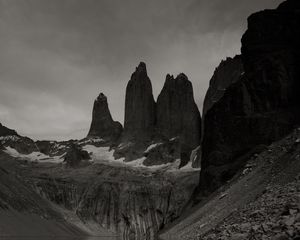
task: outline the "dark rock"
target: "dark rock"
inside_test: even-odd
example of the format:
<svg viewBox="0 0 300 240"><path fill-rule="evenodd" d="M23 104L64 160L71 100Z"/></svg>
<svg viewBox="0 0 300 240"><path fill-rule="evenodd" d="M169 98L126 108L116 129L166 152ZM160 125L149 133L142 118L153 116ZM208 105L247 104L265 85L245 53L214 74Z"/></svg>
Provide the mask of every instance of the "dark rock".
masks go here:
<svg viewBox="0 0 300 240"><path fill-rule="evenodd" d="M121 143L117 146L113 155L115 159L125 158L125 162L127 162L143 157L143 154L147 147L147 145L145 142L141 141L136 141L132 142L128 141L127 143L126 141Z"/></svg>
<svg viewBox="0 0 300 240"><path fill-rule="evenodd" d="M8 128L4 126L0 123L0 136L5 136L14 135L18 135L16 131Z"/></svg>
<svg viewBox="0 0 300 240"><path fill-rule="evenodd" d="M241 156L260 144L269 144L289 133L299 121L300 85L299 77L300 63L299 45L300 35L300 19L299 4L292 0L284 3L276 10L267 10L251 15L248 20L248 29L242 39L242 57L245 73L237 82L232 84L225 92L224 96L207 111L204 121L204 130L201 179L200 184L202 190L212 191L229 179L242 167Z"/></svg>
<svg viewBox="0 0 300 240"><path fill-rule="evenodd" d="M192 163L192 167L195 168L200 168L201 166L201 157L202 153L201 155L202 151L201 146L199 146L193 150L192 151L190 156L190 160Z"/></svg>
<svg viewBox="0 0 300 240"><path fill-rule="evenodd" d="M86 151L81 149L78 145L74 144L72 144L68 150L64 158L64 162L66 162L67 166L72 167L76 167L80 165L83 160L89 160L90 158L89 153Z"/></svg>
<svg viewBox="0 0 300 240"><path fill-rule="evenodd" d="M146 158L143 163L145 166L160 165L174 162L181 157L181 145L179 139L180 138L176 138L162 143L157 143L149 146L147 150L143 153Z"/></svg>
<svg viewBox="0 0 300 240"><path fill-rule="evenodd" d="M145 140L150 139L153 132L154 127L155 123L155 103L152 92L152 86L149 78L147 74L146 65L145 63L141 62L132 75L130 80L127 85L126 89L125 108L125 114L124 129L123 140Z"/></svg>
<svg viewBox="0 0 300 240"><path fill-rule="evenodd" d="M88 135L88 137L99 137L107 141L113 141L117 140L120 136L122 132L122 125L118 122L113 120L108 107L107 98L103 93L100 93L100 94L94 102L91 126Z"/></svg>
<svg viewBox="0 0 300 240"><path fill-rule="evenodd" d="M61 156L66 153L71 146L77 142L77 140L59 141L54 141L40 140L42 141L37 141L35 142L40 152L46 155L48 155L52 157L55 156Z"/></svg>
<svg viewBox="0 0 300 240"><path fill-rule="evenodd" d="M180 150L181 167L187 164L190 159L190 156L193 149L200 145L201 131L201 119L199 110L194 100L192 84L183 73L174 78L173 76L167 75L164 86L158 97L157 104L157 133L161 135L163 138L170 139L176 137L180 138L179 139L180 146L177 146Z"/></svg>
<svg viewBox="0 0 300 240"><path fill-rule="evenodd" d="M241 77L244 72L244 69L242 61L241 55L238 55L233 58L228 57L226 60L222 60L219 66L215 70L213 76L210 81L209 87L204 100L203 107L203 118L208 110L217 102L222 98L224 94L226 89L232 84L238 81Z"/></svg>
<svg viewBox="0 0 300 240"><path fill-rule="evenodd" d="M179 74L174 80L173 76L167 75L165 83L163 88L157 99L157 126L158 132L167 138L179 137L182 144L186 145L192 149L200 145L201 125L201 120L200 113L196 104L194 100L192 83L188 80L187 76L183 74Z"/></svg>
<svg viewBox="0 0 300 240"><path fill-rule="evenodd" d="M9 147L13 148L20 153L24 154L28 154L38 150L37 146L33 140L27 137L20 136L16 131L8 128L0 124L0 143L3 149L5 147Z"/></svg>

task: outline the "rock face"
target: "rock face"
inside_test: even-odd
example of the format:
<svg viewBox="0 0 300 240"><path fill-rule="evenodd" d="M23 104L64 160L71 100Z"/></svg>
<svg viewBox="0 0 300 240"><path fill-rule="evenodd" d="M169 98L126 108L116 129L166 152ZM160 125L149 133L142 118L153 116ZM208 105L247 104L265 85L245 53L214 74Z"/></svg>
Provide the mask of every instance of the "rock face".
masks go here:
<svg viewBox="0 0 300 240"><path fill-rule="evenodd" d="M75 212L82 222L92 226L100 226L118 234L120 239L145 239L152 240L156 239L157 232L161 229L168 223L179 217L183 212L195 187L198 178L197 173L187 173L177 174L157 173L154 175L119 167L113 167L105 165L96 165L88 166L81 171L70 169L66 170L61 168L54 171L49 176L45 175L45 169L42 170L32 169L25 173L28 180L28 185L35 189L40 195L59 206Z"/></svg>
<svg viewBox="0 0 300 240"><path fill-rule="evenodd" d="M122 125L118 122L113 120L108 107L107 98L103 93L100 93L100 94L94 102L91 127L88 134L88 137L99 137L107 141L114 141L119 138L122 132Z"/></svg>
<svg viewBox="0 0 300 240"><path fill-rule="evenodd" d="M181 144L179 138L175 138L170 140L159 143L153 144L148 147L144 153L144 155L146 158L143 164L146 166L156 165L160 165L173 162L181 158Z"/></svg>
<svg viewBox="0 0 300 240"><path fill-rule="evenodd" d="M215 69L213 76L210 81L209 87L204 100L203 109L203 118L208 110L217 102L222 98L224 94L226 89L232 84L238 81L241 77L244 72L244 69L242 61L241 55L238 55L233 58L228 57L227 59L221 62L219 66Z"/></svg>
<svg viewBox="0 0 300 240"><path fill-rule="evenodd" d="M4 126L0 123L0 136L5 136L14 135L18 135L16 131L8 128Z"/></svg>
<svg viewBox="0 0 300 240"><path fill-rule="evenodd" d="M19 153L28 154L38 150L37 146L33 140L27 137L20 136L16 131L8 128L0 124L0 145L2 145L2 149L4 149L4 147L9 147L13 148L19 152Z"/></svg>
<svg viewBox="0 0 300 240"><path fill-rule="evenodd" d="M127 85L126 90L125 106L125 110L124 133L123 138L127 140L143 140L151 138L153 131L155 123L155 103L152 92L152 86L149 78L147 74L146 65L145 63L141 62L132 75L130 80Z"/></svg>
<svg viewBox="0 0 300 240"><path fill-rule="evenodd" d="M191 148L192 149L196 147L200 144L201 128L201 119L199 111L197 106L194 100L192 84L188 79L187 76L182 73L181 72L174 80L173 76L167 75L165 83L163 88L157 99L157 126L158 132L168 139L176 137L180 138L181 143Z"/></svg>
<svg viewBox="0 0 300 240"><path fill-rule="evenodd" d="M299 59L300 22L299 1L288 0L275 10L267 10L251 15L248 20L248 29L242 39L242 58L246 74L224 92L224 96L207 111L204 121L204 135L202 147L202 167L200 185L201 190L212 191L232 177L242 166L247 159L242 156L261 144L269 144L287 134L299 121L300 86L299 75L300 66Z"/></svg>

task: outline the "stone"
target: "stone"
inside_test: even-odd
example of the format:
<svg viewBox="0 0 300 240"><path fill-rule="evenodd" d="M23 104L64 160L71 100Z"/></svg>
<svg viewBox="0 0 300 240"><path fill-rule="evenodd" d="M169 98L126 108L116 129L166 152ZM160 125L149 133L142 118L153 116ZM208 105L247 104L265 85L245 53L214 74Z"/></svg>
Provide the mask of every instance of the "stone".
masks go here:
<svg viewBox="0 0 300 240"><path fill-rule="evenodd" d="M178 138L176 138L176 139L163 142L164 143L160 143L154 144L149 146L144 153L144 155L146 158L143 163L145 166L160 165L175 162L176 160L181 158L181 146L180 142Z"/></svg>
<svg viewBox="0 0 300 240"><path fill-rule="evenodd" d="M300 77L299 59L300 55L300 17L299 8L294 8L296 1L288 1L276 10L266 10L251 15L248 19L248 29L242 39L242 59L245 71L241 78L227 88L222 98L211 107L207 112L204 119L204 133L202 147L202 168L200 180L200 189L210 192L224 184L228 179L232 178L237 171L241 169L247 160L243 155L250 151L256 146L262 144L268 145L288 134L300 121L299 103ZM290 14L286 14L286 8Z"/></svg>
<svg viewBox="0 0 300 240"><path fill-rule="evenodd" d="M239 80L244 73L244 69L241 55L237 55L232 58L228 57L226 60L222 60L218 67L215 70L213 76L210 81L208 89L206 93L203 105L203 118L208 110L217 102L222 98L227 88L231 85Z"/></svg>
<svg viewBox="0 0 300 240"><path fill-rule="evenodd" d="M146 63L141 62L132 75L130 80L127 85L126 89L125 106L125 112L124 129L123 140L146 140L150 139L153 133L155 122L155 103L152 92L152 87L151 82L147 74Z"/></svg>
<svg viewBox="0 0 300 240"><path fill-rule="evenodd" d="M24 154L29 154L35 151L35 152L39 150L38 149L34 141L31 139L27 137L20 136L16 131L11 129L4 126L0 123L0 145L2 145L2 149L6 148L4 147L9 147L13 148L18 152Z"/></svg>
<svg viewBox="0 0 300 240"><path fill-rule="evenodd" d="M78 145L72 143L68 150L64 158L64 161L68 167L77 167L81 164L83 160L89 160L90 158L89 153L86 151L81 149Z"/></svg>
<svg viewBox="0 0 300 240"><path fill-rule="evenodd" d="M0 136L5 136L14 135L18 135L16 131L8 128L4 126L0 123Z"/></svg>
<svg viewBox="0 0 300 240"><path fill-rule="evenodd" d="M182 144L188 146L191 150L195 148L200 145L201 127L201 120L200 113L196 104L194 100L192 83L190 82L185 74L181 73L174 80L174 76L167 75L165 83L161 92L158 97L157 102L157 126L158 132L168 139L179 137Z"/></svg>
<svg viewBox="0 0 300 240"><path fill-rule="evenodd" d="M121 134L123 129L121 124L118 122L113 120L109 109L107 101L107 97L102 93L100 93L100 94L94 102L92 117L92 120L89 132L87 137L99 137L107 141L115 141L119 138Z"/></svg>

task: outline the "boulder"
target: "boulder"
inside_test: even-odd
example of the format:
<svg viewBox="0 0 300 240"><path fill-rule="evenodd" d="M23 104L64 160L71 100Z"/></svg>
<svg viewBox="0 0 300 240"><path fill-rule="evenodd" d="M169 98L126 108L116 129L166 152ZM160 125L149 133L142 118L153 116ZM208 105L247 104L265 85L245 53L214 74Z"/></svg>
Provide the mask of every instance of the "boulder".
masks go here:
<svg viewBox="0 0 300 240"><path fill-rule="evenodd" d="M147 74L146 65L145 63L141 62L132 75L130 80L127 85L126 89L125 108L125 114L124 129L123 140L126 141L131 140L142 141L150 139L153 133L155 122L155 103L152 92L152 87L151 82Z"/></svg>
<svg viewBox="0 0 300 240"><path fill-rule="evenodd" d="M89 132L87 137L99 137L105 140L106 141L113 141L117 140L120 136L122 132L122 125L118 122L113 120L110 112L108 107L107 98L103 93L100 93L100 94L94 102L92 117L92 120Z"/></svg>
<svg viewBox="0 0 300 240"><path fill-rule="evenodd" d="M204 132L202 148L202 166L200 184L200 189L211 192L227 181L238 171L242 168L247 159L243 155L252 150L257 146L263 144L269 144L281 138L290 132L299 123L300 85L299 76L300 64L299 60L300 20L299 4L295 1L289 0L283 4L276 10L267 10L256 13L248 18L248 29L242 39L242 57L245 73L238 81L230 85L226 90L223 97L207 111L204 121Z"/></svg>

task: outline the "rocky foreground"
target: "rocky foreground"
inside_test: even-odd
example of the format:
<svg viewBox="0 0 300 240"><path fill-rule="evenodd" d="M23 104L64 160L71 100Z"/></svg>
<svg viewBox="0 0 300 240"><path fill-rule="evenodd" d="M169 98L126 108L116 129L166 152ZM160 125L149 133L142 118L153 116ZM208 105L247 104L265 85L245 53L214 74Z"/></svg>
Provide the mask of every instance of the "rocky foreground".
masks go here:
<svg viewBox="0 0 300 240"><path fill-rule="evenodd" d="M216 239L229 240L238 239L242 240L257 239L279 240L280 239L299 239L300 189L299 173L300 169L300 129L297 129L291 134L283 139L268 146L264 146L263 152L259 154L252 152L248 157L248 162L234 177L234 178L207 198L202 198L200 203L184 214L181 218L171 225L161 234L161 238L166 240L171 239L177 240L188 239L211 240Z"/></svg>

